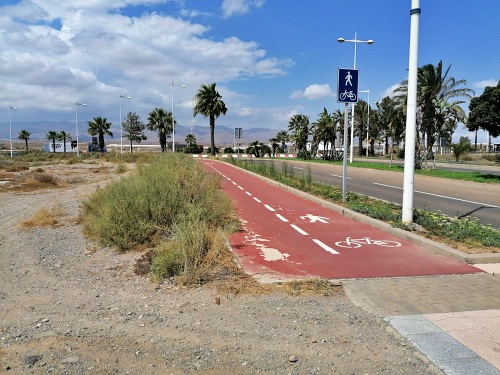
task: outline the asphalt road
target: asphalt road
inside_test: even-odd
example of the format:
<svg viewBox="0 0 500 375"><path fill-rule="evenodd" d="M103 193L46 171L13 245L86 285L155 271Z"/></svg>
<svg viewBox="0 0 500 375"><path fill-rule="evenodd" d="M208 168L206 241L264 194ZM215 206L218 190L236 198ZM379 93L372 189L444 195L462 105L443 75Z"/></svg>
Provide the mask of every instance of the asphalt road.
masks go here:
<svg viewBox="0 0 500 375"><path fill-rule="evenodd" d="M432 211L439 211L451 217L460 217L469 216L479 219L481 223L500 229L500 186L496 184L488 184L445 179L425 176L415 175L414 184L414 207ZM355 168L348 165L347 174L347 190L388 201L401 204L403 195L403 173L382 171L363 168ZM285 162L299 174L303 173L309 175L309 169L313 180L342 188L342 165L311 163L295 160L282 160L278 159L274 161L277 169L281 169L281 164ZM499 168L478 167L473 170L481 173L500 174ZM474 168L469 166L463 167L440 165L440 168L465 169L469 171ZM252 159L251 161L270 164L271 160Z"/></svg>

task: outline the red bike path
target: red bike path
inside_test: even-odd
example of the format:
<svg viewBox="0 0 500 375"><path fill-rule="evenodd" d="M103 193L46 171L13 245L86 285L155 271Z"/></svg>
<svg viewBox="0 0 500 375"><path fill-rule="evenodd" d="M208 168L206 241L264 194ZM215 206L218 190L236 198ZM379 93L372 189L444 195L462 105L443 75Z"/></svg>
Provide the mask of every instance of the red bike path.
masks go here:
<svg viewBox="0 0 500 375"><path fill-rule="evenodd" d="M432 254L416 244L390 235L383 231L345 217L336 212L284 190L227 163L213 160L203 160L202 163L210 170L222 175L222 187L234 203L242 224L242 229L230 237L230 244L246 272L271 281L315 277L334 279L419 276L480 273L482 271L467 264L442 255Z"/></svg>

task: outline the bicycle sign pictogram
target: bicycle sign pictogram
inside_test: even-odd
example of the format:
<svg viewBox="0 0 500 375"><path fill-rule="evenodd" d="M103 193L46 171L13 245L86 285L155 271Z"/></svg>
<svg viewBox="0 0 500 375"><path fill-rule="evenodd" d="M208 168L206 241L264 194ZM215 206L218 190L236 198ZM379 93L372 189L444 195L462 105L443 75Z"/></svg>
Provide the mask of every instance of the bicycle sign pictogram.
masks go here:
<svg viewBox="0 0 500 375"><path fill-rule="evenodd" d="M337 246L347 248L359 248L365 245L375 245L385 247L389 247L393 248L401 246L401 243L395 241L387 240L374 240L368 237L361 238L359 239L355 239L347 236L345 241L339 241L335 243Z"/></svg>
<svg viewBox="0 0 500 375"><path fill-rule="evenodd" d="M346 100L344 99L348 98L353 101L357 100L356 99L356 94L355 94L351 91L348 92L346 89L344 92L339 95L340 100Z"/></svg>

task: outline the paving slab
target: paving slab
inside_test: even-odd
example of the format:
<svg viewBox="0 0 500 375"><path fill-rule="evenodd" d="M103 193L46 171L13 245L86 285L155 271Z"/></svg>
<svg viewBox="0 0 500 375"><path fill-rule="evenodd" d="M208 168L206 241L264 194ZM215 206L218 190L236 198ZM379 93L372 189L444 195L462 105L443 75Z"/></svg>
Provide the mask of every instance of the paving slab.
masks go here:
<svg viewBox="0 0 500 375"><path fill-rule="evenodd" d="M472 349L461 342L449 334L431 321L427 316L419 315L409 315L405 316L397 316L384 318L396 331L406 338L448 375L469 375L471 374L500 375L500 369L496 367L478 354Z"/></svg>

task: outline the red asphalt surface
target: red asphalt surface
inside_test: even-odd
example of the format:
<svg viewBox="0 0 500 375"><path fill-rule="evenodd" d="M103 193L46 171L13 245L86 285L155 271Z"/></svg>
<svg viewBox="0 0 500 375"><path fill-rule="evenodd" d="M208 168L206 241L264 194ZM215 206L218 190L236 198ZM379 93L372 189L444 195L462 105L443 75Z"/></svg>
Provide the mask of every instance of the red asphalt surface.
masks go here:
<svg viewBox="0 0 500 375"><path fill-rule="evenodd" d="M410 242L390 235L385 232L345 217L340 214L270 184L250 174L227 163L213 160L203 160L202 163L210 170L222 174L222 188L234 202L243 226L242 230L231 236L230 244L246 272L272 280L284 280L317 277L331 279L421 276L478 273L483 271L448 257L427 252L421 247ZM360 240L357 248L347 244L348 239ZM391 241L378 244L372 241Z"/></svg>

